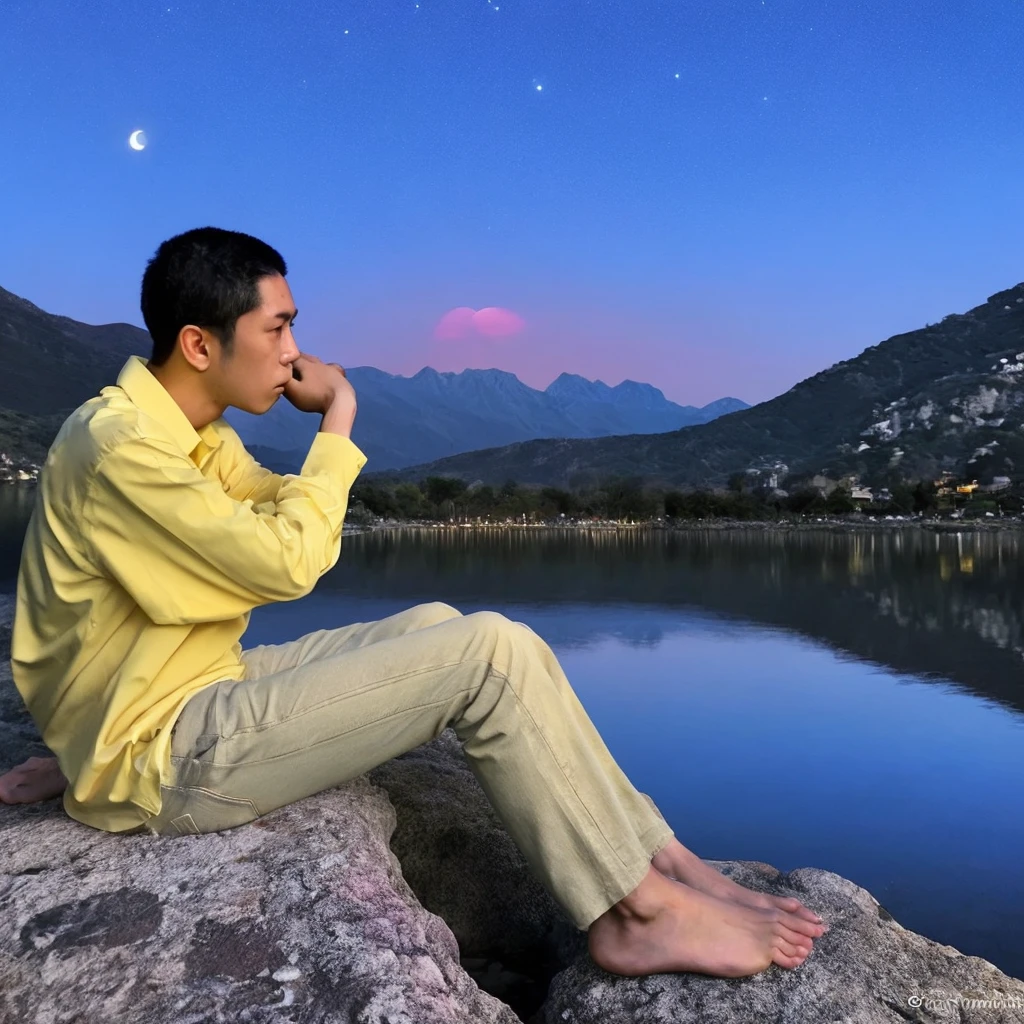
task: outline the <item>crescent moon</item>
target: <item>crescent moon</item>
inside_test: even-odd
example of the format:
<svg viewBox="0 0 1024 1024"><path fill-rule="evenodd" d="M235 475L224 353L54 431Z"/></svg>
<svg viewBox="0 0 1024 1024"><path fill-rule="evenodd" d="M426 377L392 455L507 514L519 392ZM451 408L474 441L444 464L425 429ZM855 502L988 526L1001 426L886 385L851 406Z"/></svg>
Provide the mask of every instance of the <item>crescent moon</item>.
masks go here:
<svg viewBox="0 0 1024 1024"><path fill-rule="evenodd" d="M133 150L140 151L144 149L146 145L145 135L143 130L137 130L132 132L129 138L129 145Z"/></svg>

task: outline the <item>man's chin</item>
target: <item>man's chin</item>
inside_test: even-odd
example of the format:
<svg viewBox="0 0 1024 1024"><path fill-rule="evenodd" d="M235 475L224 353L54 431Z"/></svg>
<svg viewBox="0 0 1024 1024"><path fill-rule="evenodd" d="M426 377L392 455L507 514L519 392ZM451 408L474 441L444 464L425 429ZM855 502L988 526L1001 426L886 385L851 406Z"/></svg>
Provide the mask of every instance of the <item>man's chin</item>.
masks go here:
<svg viewBox="0 0 1024 1024"><path fill-rule="evenodd" d="M262 403L257 405L255 402L239 403L235 403L231 406L241 411L253 415L261 415L270 411L278 402L283 396L283 392L276 392L268 399L264 399Z"/></svg>

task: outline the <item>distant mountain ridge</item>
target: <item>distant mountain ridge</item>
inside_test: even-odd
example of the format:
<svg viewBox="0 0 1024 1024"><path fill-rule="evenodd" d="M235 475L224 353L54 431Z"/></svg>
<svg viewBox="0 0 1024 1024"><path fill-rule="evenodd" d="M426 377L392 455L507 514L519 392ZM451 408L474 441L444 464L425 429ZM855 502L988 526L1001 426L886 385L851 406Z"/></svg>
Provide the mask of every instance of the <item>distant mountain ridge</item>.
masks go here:
<svg viewBox="0 0 1024 1024"><path fill-rule="evenodd" d="M640 477L650 483L676 487L721 486L735 473L747 470L772 475L826 473L834 478L849 475L876 482L891 477L932 478L945 469L984 479L1004 475L1019 479L1024 473L1024 283L994 294L969 312L949 314L940 323L892 337L801 382L775 399L702 425L658 435L528 441L462 455L411 468L398 475L413 480L433 473L498 485L509 479L533 485L591 486L613 476Z"/></svg>
<svg viewBox="0 0 1024 1024"><path fill-rule="evenodd" d="M672 403L654 386L628 381L614 387L565 373L544 392L531 388L509 372L491 369L440 373L427 366L409 379L368 366L347 371L358 393L359 409L354 437L363 448L375 469L393 468L525 438L602 436L614 432L658 431L701 422L746 405L735 399L723 399L702 409ZM128 356L149 356L152 342L147 331L125 323L93 326L44 311L27 300L0 288L0 353L4 358L0 382L0 451L40 463L61 422L72 410L115 381ZM230 409L227 416L250 447L256 446L269 466L296 472L318 427L318 418L299 412L282 398L271 412L261 418Z"/></svg>
<svg viewBox="0 0 1024 1024"><path fill-rule="evenodd" d="M149 354L151 344L148 332L124 323L95 326L45 312L27 300L0 288L0 351L4 370L0 375L0 407L29 414L40 415L72 410L108 384L113 383L124 361L133 353Z"/></svg>
<svg viewBox="0 0 1024 1024"><path fill-rule="evenodd" d="M149 354L150 339L147 331L122 323L99 326L85 324L46 312L28 301L0 287L0 449L15 460L41 464L63 420L73 409L99 392L102 387L115 381L123 362L134 352Z"/></svg>
<svg viewBox="0 0 1024 1024"><path fill-rule="evenodd" d="M439 372L427 366L409 378L368 367L347 368L347 374L356 390L360 406L352 439L363 449L373 470L398 469L451 454L532 438L597 437L620 433L656 433L700 423L748 406L736 398L725 398L702 408L673 404L654 386L627 380L614 387L565 372L543 391L528 386L510 372L494 369ZM281 465L294 465L297 454L306 452L318 425L284 401L259 418L231 409L225 416L247 444L281 454L268 456Z"/></svg>

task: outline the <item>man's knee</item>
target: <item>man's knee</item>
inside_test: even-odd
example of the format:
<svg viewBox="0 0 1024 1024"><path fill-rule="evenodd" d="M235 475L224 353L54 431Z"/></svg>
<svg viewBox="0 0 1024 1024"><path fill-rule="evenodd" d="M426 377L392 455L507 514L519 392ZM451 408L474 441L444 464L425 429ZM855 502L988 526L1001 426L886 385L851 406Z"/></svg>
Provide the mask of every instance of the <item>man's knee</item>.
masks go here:
<svg viewBox="0 0 1024 1024"><path fill-rule="evenodd" d="M537 639L536 634L523 624L513 620L498 612L486 610L473 613L464 618L465 624L480 635L488 637L496 641L508 641L514 643Z"/></svg>
<svg viewBox="0 0 1024 1024"><path fill-rule="evenodd" d="M456 618L462 617L462 613L450 605L439 601L426 603L416 606L415 611L422 622L423 628L441 623Z"/></svg>

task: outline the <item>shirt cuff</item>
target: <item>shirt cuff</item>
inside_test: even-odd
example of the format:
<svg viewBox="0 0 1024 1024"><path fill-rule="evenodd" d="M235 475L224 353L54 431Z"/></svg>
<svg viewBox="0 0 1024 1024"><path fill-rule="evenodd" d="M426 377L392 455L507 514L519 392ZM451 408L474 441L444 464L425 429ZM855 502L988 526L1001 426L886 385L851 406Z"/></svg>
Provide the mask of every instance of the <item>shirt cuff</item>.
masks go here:
<svg viewBox="0 0 1024 1024"><path fill-rule="evenodd" d="M300 472L302 476L316 475L324 473L341 479L346 490L350 488L367 460L366 456L350 439L331 432L320 431L315 436Z"/></svg>

